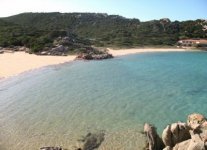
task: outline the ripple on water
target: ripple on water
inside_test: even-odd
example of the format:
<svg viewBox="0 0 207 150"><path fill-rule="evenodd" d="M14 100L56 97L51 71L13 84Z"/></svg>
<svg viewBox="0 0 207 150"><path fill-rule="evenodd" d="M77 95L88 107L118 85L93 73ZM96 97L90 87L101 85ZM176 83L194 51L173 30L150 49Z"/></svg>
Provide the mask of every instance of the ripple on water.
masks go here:
<svg viewBox="0 0 207 150"><path fill-rule="evenodd" d="M99 149L103 150L114 149L140 149L144 144L144 140L143 136L140 132L145 122L151 123L158 127L159 134L167 124L180 120L184 121L189 113L198 112L207 115L206 107L207 87L206 69L207 59L207 53L178 52L170 53L152 53L127 56L104 61L77 62L69 64L46 68L9 79L0 83L0 125L1 129L0 136L0 148L16 150L23 149L37 149L44 146L62 146L69 149L73 149L80 137L96 130L106 130L106 137Z"/></svg>

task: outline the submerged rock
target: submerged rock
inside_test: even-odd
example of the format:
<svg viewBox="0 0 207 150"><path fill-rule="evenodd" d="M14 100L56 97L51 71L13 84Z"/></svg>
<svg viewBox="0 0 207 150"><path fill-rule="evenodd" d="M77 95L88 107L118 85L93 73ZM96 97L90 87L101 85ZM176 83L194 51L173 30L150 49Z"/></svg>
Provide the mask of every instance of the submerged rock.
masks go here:
<svg viewBox="0 0 207 150"><path fill-rule="evenodd" d="M104 139L105 133L102 131L98 133L89 133L84 137L80 141L83 143L81 147L76 148L76 150L93 150L98 148L104 140L105 138Z"/></svg>

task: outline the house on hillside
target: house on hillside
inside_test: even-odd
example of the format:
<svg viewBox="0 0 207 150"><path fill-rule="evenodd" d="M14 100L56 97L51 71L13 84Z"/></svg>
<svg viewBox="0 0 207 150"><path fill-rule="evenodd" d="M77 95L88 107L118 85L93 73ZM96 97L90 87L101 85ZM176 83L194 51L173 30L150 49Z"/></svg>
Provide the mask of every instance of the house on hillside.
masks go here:
<svg viewBox="0 0 207 150"><path fill-rule="evenodd" d="M179 40L178 42L178 46L181 47L207 47L207 40L205 39L182 39L184 40Z"/></svg>

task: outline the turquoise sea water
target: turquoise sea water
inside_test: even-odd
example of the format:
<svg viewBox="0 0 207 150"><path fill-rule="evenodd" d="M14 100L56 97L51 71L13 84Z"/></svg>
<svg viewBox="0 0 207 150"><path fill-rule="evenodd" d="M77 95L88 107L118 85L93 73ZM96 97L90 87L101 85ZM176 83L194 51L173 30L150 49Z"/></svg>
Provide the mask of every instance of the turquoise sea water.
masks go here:
<svg viewBox="0 0 207 150"><path fill-rule="evenodd" d="M102 61L76 61L71 63L60 65L47 67L17 76L0 82L0 149L26 149L37 149L42 146L59 145L72 150L76 144L77 139L89 132L104 130L106 134L105 140L99 149L126 149L133 150L143 146L142 136L140 133L145 122L151 123L155 125L160 133L165 126L170 123L180 121L185 121L188 114L195 112L201 113L207 116L207 52L162 52L158 53L145 53L134 55L130 55Z"/></svg>

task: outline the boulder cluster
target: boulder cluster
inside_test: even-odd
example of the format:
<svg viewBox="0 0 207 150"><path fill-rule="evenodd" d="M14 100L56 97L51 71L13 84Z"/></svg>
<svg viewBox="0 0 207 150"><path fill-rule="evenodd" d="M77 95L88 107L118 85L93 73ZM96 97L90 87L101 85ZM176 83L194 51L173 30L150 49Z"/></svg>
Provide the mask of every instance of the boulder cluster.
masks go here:
<svg viewBox="0 0 207 150"><path fill-rule="evenodd" d="M96 48L90 45L87 40L86 40L79 38L75 35L71 34L70 36L60 37L56 38L53 42L52 46L50 47L44 47L41 51L37 52L35 52L35 54L40 55L62 56L66 56L70 54L74 54L78 56L77 57L76 59L90 60L99 60L113 58L113 56L106 51L108 50L101 48ZM13 46L15 47L5 48L1 48L0 46L0 54L2 54L5 52L11 52L20 51L24 51L28 53L32 53L30 49L24 46Z"/></svg>
<svg viewBox="0 0 207 150"><path fill-rule="evenodd" d="M163 130L162 137L159 136L154 126L147 123L145 123L144 128L144 134L146 135L147 143L146 147L143 149L148 150L207 150L207 120L203 115L196 113L192 113L194 114L189 115L186 123L179 122L170 124ZM85 137L84 135L82 139L78 140L77 146L74 147L74 150L95 150L99 148L99 147L105 139L105 133L104 131L100 131L96 133L91 133L89 132ZM60 146L56 147L43 147L39 149L41 150L65 150L61 147Z"/></svg>
<svg viewBox="0 0 207 150"><path fill-rule="evenodd" d="M53 42L53 48L44 48L46 49L38 53L40 55L51 55L60 56L64 56L68 55L68 53L78 54L77 59L92 60L98 60L112 58L114 57L110 54L108 54L106 50L101 50L93 47L88 43L82 39L78 38L74 35L70 35L70 36L56 38Z"/></svg>
<svg viewBox="0 0 207 150"><path fill-rule="evenodd" d="M87 54L79 54L76 58L76 59L91 60L99 60L113 58L113 55L106 52L102 54L89 54L91 53Z"/></svg>
<svg viewBox="0 0 207 150"><path fill-rule="evenodd" d="M149 150L207 150L207 120L203 115L196 113L189 115L187 119L187 123L178 122L173 124L169 125L163 130L162 137L161 137L157 134L156 129L155 127L147 123L144 126L144 132L147 138L147 144L146 149Z"/></svg>

